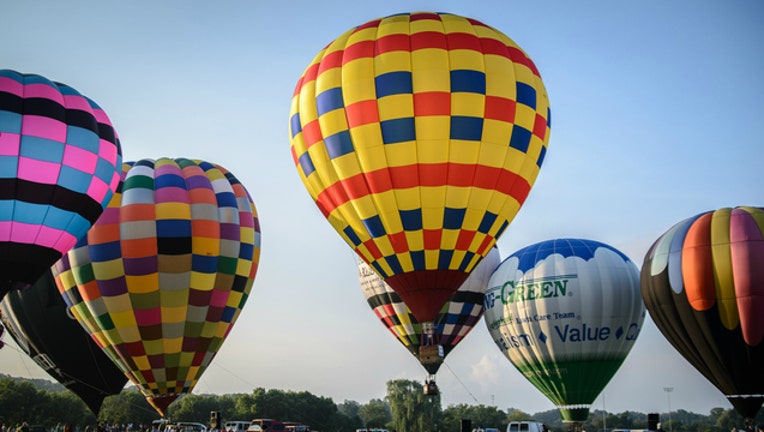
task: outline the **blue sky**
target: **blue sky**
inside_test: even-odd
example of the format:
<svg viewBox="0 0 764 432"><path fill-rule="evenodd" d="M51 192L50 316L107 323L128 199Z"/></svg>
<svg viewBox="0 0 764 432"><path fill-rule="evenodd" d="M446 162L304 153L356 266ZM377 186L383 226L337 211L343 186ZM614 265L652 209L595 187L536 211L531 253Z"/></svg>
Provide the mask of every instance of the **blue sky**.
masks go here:
<svg viewBox="0 0 764 432"><path fill-rule="evenodd" d="M302 186L291 160L287 130L290 98L297 80L316 52L342 32L372 19L400 12L435 10L471 16L504 32L528 52L542 74L551 101L552 131L546 161L526 203L499 242L502 258L531 243L558 237L590 238L615 246L639 265L652 242L673 224L702 211L736 205L763 205L761 121L764 117L764 54L764 3L755 0L713 1L571 2L467 1L240 1L218 2L177 0L123 2L30 0L3 3L0 15L0 67L38 74L70 85L99 103L109 114L121 138L125 160L164 156L201 158L226 166L247 186L259 210L263 237L261 265L250 299L226 343L197 387L196 393L250 392L253 387L305 390L340 401L384 398L387 379L425 379L425 371L377 320L364 300L357 279L354 255L323 218ZM647 317L642 334L624 365L593 405L611 411L665 412L669 401L663 387L672 387L670 407L707 414L712 407L730 407L725 398L676 354ZM480 403L535 412L554 408L552 404L526 381L499 352L482 323L450 354L438 376L444 404ZM31 360L8 348L0 350L0 371L18 376L47 377Z"/></svg>

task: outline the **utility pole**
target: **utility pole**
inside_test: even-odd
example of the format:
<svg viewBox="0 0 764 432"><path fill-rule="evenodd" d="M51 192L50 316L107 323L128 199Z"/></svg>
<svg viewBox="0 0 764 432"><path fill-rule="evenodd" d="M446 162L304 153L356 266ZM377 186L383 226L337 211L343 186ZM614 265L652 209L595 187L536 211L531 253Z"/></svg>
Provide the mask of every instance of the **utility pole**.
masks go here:
<svg viewBox="0 0 764 432"><path fill-rule="evenodd" d="M671 392L675 389L672 387L664 387L663 390L667 393L668 413L670 429L670 432L673 432L673 423L671 417L671 411L670 396Z"/></svg>

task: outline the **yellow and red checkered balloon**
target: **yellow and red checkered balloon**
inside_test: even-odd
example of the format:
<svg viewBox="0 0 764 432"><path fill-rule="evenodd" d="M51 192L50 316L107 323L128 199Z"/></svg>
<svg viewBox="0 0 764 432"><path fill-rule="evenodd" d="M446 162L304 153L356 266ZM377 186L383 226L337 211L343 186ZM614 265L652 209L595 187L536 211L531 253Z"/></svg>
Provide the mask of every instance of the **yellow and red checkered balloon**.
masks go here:
<svg viewBox="0 0 764 432"><path fill-rule="evenodd" d="M123 165L122 181L117 192L107 208L82 241L60 259L53 268L57 286L75 318L147 398L148 402L163 416L166 408L178 395L191 392L230 332L249 296L259 262L260 248L260 226L254 203L243 185L228 171L216 164L197 160L161 158L157 160L145 159Z"/></svg>
<svg viewBox="0 0 764 432"><path fill-rule="evenodd" d="M292 99L289 125L292 155L302 180L320 210L343 239L391 286L421 323L433 321L442 307L503 233L526 199L544 159L550 134L550 113L548 97L537 68L525 52L506 35L474 19L443 13L410 13L378 19L349 30L320 51L301 76Z"/></svg>

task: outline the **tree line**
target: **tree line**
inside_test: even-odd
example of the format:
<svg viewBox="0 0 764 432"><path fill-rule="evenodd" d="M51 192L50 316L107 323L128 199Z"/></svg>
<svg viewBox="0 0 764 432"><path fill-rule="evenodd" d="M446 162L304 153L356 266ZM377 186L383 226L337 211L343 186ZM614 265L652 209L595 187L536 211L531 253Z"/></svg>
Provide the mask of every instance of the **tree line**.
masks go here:
<svg viewBox="0 0 764 432"><path fill-rule="evenodd" d="M364 404L347 400L337 404L331 398L314 395L306 391L291 391L257 388L250 393L216 395L210 394L192 394L181 396L167 409L167 418L173 421L190 421L208 424L212 410L220 413L221 421L238 420L248 421L255 418L272 418L284 421L294 421L309 425L314 432L353 432L358 428L381 428L399 432L460 432L462 420L469 419L473 428L497 428L503 432L510 421L534 419L546 423L552 432L566 432L569 426L562 423L559 413L556 409L532 414L513 408L502 410L493 406L461 404L442 407L440 397L424 395L422 385L415 381L400 379L387 381L387 393L385 399L373 399ZM52 387L49 381L20 379L2 376L0 380L0 419L6 426L6 430L22 423L42 426L46 432L58 424L71 425L73 431L91 430L99 423L118 426L123 430L131 424L133 432L148 427L159 416L136 388L130 386L117 395L107 397L97 417L91 413L82 401L62 386ZM724 432L744 426L744 420L732 409L714 408L706 415L680 410L671 412L671 421L663 421L663 430L677 432ZM617 414L594 410L582 427L588 431L611 431L615 429L647 429L647 414L629 411ZM764 424L764 414L760 413L753 423Z"/></svg>

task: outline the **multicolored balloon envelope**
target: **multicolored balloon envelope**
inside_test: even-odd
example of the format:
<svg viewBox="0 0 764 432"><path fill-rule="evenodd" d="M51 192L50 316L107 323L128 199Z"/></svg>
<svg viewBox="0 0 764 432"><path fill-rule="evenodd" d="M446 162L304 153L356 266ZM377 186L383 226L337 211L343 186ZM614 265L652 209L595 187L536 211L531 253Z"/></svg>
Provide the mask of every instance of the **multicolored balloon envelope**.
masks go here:
<svg viewBox="0 0 764 432"><path fill-rule="evenodd" d="M764 209L752 207L737 207L705 212L679 222L657 239L646 255L641 273L641 291L648 311L663 335L695 368L724 394L739 413L746 418L753 419L764 403L764 341Z"/></svg>
<svg viewBox="0 0 764 432"><path fill-rule="evenodd" d="M434 341L426 341L421 324L413 315L397 294L363 261L359 261L359 278L362 291L370 307L385 326L422 364L429 374L435 375L443 361L422 360L419 349L428 343L443 346L443 359L468 334L483 315L483 305L486 286L491 275L500 262L498 249L494 246L491 251L472 273L441 310L434 322Z"/></svg>
<svg viewBox="0 0 764 432"><path fill-rule="evenodd" d="M249 295L257 269L260 251L260 228L254 204L244 186L228 171L216 164L197 160L161 158L155 161L146 159L124 165L121 188L87 236L56 264L54 271L57 284L75 317L129 377L161 415L177 396L191 391L218 351L239 315Z"/></svg>
<svg viewBox="0 0 764 432"><path fill-rule="evenodd" d="M503 261L491 278L486 293L485 321L496 345L522 374L558 407L564 422L583 422L588 418L589 407L617 371L636 341L645 316L645 310L639 291L639 273L635 264L622 253L610 246L596 241L579 239L555 239L538 243L519 250Z"/></svg>
<svg viewBox="0 0 764 432"><path fill-rule="evenodd" d="M292 101L289 126L293 159L303 183L321 211L341 237L392 287L420 322L433 322L441 309L509 225L530 192L546 154L550 131L549 101L538 70L526 53L504 34L476 20L446 13L409 13L374 20L347 31L318 53L299 80Z"/></svg>
<svg viewBox="0 0 764 432"><path fill-rule="evenodd" d="M83 400L96 417L105 397L120 393L128 379L125 375L67 312L68 307L59 293L52 275L49 270L31 288L9 292L0 304L0 318L14 340L29 356L51 376Z"/></svg>
<svg viewBox="0 0 764 432"><path fill-rule="evenodd" d="M24 74L9 70L0 70L0 301L10 290L29 287L49 270L50 266L72 247L88 230L101 214L117 188L121 163L121 149L117 135L106 113L93 101L66 85L52 82L39 75Z"/></svg>

